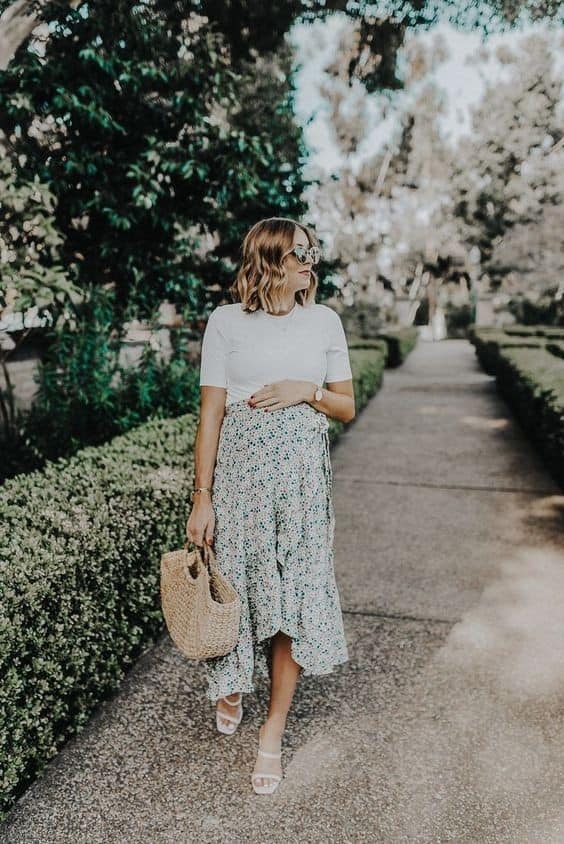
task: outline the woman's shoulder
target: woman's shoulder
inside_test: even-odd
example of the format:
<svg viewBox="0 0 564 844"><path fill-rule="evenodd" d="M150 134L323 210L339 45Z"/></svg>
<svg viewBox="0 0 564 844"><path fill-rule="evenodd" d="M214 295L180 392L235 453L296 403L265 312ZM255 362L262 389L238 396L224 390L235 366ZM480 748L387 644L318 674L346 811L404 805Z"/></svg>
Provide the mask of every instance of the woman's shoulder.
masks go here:
<svg viewBox="0 0 564 844"><path fill-rule="evenodd" d="M306 307L315 309L315 313L319 319L324 321L325 323L330 324L340 320L340 316L336 310L330 306L323 303L314 303Z"/></svg>
<svg viewBox="0 0 564 844"><path fill-rule="evenodd" d="M325 315L331 314L335 314L337 312L333 308L324 303L313 303L313 307L315 307L321 313Z"/></svg>
<svg viewBox="0 0 564 844"><path fill-rule="evenodd" d="M242 312L240 303L228 303L226 304L217 305L211 312L208 319L213 319L221 323L234 319Z"/></svg>

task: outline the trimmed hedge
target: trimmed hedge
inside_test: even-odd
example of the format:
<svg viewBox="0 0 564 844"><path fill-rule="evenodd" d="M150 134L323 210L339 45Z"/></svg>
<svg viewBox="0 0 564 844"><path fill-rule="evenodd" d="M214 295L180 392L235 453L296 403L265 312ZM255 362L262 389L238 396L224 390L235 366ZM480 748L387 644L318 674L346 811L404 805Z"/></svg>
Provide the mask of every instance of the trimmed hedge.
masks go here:
<svg viewBox="0 0 564 844"><path fill-rule="evenodd" d="M511 336L518 336L527 337L532 336L541 337L558 340L564 340L564 327L562 328L552 326L536 325L531 326L515 325L504 327L503 332Z"/></svg>
<svg viewBox="0 0 564 844"><path fill-rule="evenodd" d="M192 480L192 447L197 421L190 414L175 419L152 421L99 447L88 447L72 457L48 464L43 470L11 479L0 490L0 645L0 812L6 809L69 737L83 728L97 704L119 686L127 668L162 629L157 561L163 548L180 547Z"/></svg>
<svg viewBox="0 0 564 844"><path fill-rule="evenodd" d="M388 349L387 367L396 367L402 364L413 349L417 343L418 335L417 327L413 326L408 326L395 329L389 329L378 336L387 343Z"/></svg>
<svg viewBox="0 0 564 844"><path fill-rule="evenodd" d="M193 446L198 418L188 413L178 418L151 421L98 447L87 447L73 456L47 464L44 469L8 480L0 489L0 725L0 818L36 777L69 737L81 731L100 702L118 689L127 669L165 629L160 602L160 556L163 550L182 546L193 478ZM386 356L384 343L373 348L350 350L357 413L381 385ZM345 426L332 418L329 433L333 442Z"/></svg>
<svg viewBox="0 0 564 844"><path fill-rule="evenodd" d="M386 357L386 367L396 367L402 364L408 355L413 349L417 342L419 333L416 326L407 326L409 327L390 328L379 334L374 338L364 338L356 336L350 337L348 343L349 349L372 348L377 347L381 342L385 343L387 352Z"/></svg>
<svg viewBox="0 0 564 844"><path fill-rule="evenodd" d="M472 327L467 334L475 348L478 359L486 372L491 375L495 375L499 365L499 356L503 348L544 348L545 342L544 338L535 335L511 336L500 329L482 328Z"/></svg>
<svg viewBox="0 0 564 844"><path fill-rule="evenodd" d="M474 328L470 335L480 361L489 374L495 375L498 389L513 409L522 426L539 449L549 469L559 484L564 486L564 343L549 341L555 329L547 329L545 333L535 327L535 331L525 331L520 335L514 329L511 335L499 330Z"/></svg>

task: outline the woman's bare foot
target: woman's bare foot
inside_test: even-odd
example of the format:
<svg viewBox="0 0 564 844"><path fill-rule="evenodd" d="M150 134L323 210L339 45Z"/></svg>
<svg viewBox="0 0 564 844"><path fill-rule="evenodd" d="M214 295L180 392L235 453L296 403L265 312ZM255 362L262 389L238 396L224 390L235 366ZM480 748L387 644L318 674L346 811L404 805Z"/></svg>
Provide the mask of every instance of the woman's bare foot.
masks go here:
<svg viewBox="0 0 564 844"><path fill-rule="evenodd" d="M241 712L242 700L242 695L241 697L241 701L238 706L234 705L239 700L239 693L235 692L226 696L227 701L232 701L232 704L227 703L223 698L219 698L217 702L217 711L219 714L220 725L229 729L233 729L233 722L220 716L222 712L233 717L238 718Z"/></svg>
<svg viewBox="0 0 564 844"><path fill-rule="evenodd" d="M285 722L279 718L271 717L266 720L259 728L259 740L261 749L268 752L279 752L285 727ZM275 759L258 754L252 774L259 771L264 774L275 774L282 777L281 758ZM267 785L271 785L273 780L266 776L262 777L258 776L254 781L257 786Z"/></svg>

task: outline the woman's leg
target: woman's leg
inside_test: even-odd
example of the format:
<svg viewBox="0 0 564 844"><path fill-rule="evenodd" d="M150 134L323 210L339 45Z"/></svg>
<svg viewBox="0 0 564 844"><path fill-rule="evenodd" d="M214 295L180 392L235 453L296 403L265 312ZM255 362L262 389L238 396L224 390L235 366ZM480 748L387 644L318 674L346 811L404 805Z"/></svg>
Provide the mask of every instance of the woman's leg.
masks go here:
<svg viewBox="0 0 564 844"><path fill-rule="evenodd" d="M266 720L260 729L260 739L262 748L267 751L276 752L280 750L282 737L285 729L287 715L290 708L301 669L300 665L294 661L291 655L291 638L280 630L271 640L271 653L269 663L271 682L271 688L269 706ZM255 768L266 773L281 774L280 759L271 759L262 755L257 757ZM257 778L257 785L269 784L270 780L266 778Z"/></svg>

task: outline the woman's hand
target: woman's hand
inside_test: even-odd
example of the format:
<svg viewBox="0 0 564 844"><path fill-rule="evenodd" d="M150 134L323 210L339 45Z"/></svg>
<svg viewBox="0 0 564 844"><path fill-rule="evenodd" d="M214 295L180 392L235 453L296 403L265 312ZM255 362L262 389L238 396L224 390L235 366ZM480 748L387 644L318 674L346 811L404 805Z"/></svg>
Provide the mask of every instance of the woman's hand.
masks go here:
<svg viewBox="0 0 564 844"><path fill-rule="evenodd" d="M284 379L284 380L265 385L254 393L247 401L250 406L254 408L261 408L269 411L276 410L302 402L311 400L315 389L314 382Z"/></svg>
<svg viewBox="0 0 564 844"><path fill-rule="evenodd" d="M205 544L213 544L214 539L215 519L215 514L209 493L197 493L194 497L194 503L186 525L186 534L189 540L199 546Z"/></svg>

